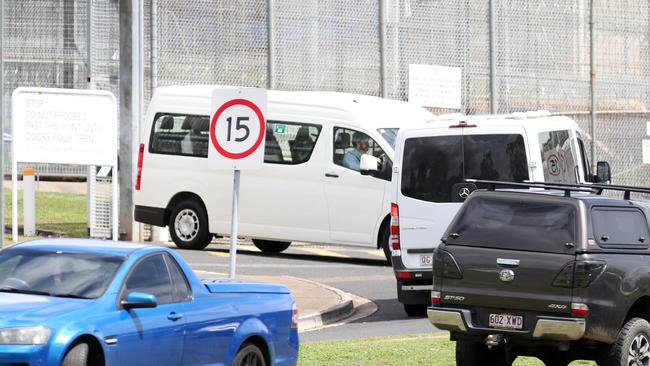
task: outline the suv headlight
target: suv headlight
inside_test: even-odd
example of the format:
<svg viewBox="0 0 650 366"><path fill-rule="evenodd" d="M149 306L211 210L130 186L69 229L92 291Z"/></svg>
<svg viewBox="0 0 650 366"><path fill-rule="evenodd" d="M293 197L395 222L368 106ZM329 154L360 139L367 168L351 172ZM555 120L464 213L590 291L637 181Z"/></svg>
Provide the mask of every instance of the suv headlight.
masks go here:
<svg viewBox="0 0 650 366"><path fill-rule="evenodd" d="M43 326L36 326L34 327L0 328L0 344L30 345L41 345L47 343L51 334L51 329Z"/></svg>

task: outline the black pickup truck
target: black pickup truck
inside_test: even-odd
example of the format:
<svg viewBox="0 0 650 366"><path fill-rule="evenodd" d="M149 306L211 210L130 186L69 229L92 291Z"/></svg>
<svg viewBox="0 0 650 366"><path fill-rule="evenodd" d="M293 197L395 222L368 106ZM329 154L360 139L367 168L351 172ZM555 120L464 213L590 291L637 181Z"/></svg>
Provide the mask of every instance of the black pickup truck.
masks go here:
<svg viewBox="0 0 650 366"><path fill-rule="evenodd" d="M538 356L547 366L566 365L576 359L596 360L599 365L648 366L650 362L650 234L648 222L650 215L650 202L629 199L633 192L650 193L650 189L623 186L535 183L483 182L489 183L490 189L472 193L450 225L434 254L433 271L432 306L428 308L428 319L437 328L450 331L450 338L456 341L456 365L510 365L518 355ZM622 198L614 198L601 195L604 190L620 191ZM527 189L494 190L502 185Z"/></svg>

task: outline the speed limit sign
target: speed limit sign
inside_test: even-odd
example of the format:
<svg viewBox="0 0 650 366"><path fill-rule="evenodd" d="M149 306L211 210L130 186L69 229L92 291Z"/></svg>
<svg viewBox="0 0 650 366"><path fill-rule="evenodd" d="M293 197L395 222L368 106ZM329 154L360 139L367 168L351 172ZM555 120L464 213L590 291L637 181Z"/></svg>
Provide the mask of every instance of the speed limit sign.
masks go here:
<svg viewBox="0 0 650 366"><path fill-rule="evenodd" d="M240 89L214 89L212 97L212 114L210 126L210 147L208 153L209 168L217 170L236 170L261 168L264 156L264 144L266 128L266 118L265 120L267 97L266 90L253 88L242 88Z"/></svg>

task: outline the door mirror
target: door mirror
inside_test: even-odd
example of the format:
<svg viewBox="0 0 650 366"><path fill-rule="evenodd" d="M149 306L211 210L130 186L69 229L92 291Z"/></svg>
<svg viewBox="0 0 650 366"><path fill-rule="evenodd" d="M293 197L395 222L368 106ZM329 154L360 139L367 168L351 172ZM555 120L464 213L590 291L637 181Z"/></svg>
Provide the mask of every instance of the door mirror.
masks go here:
<svg viewBox="0 0 650 366"><path fill-rule="evenodd" d="M121 301L122 307L126 309L141 308L153 308L157 306L157 301L156 297L152 294L137 292L132 292L128 294L126 299Z"/></svg>
<svg viewBox="0 0 650 366"><path fill-rule="evenodd" d="M597 173L595 177L595 183L603 183L607 184L611 183L611 174L610 165L605 161L599 161L597 164Z"/></svg>
<svg viewBox="0 0 650 366"><path fill-rule="evenodd" d="M377 173L379 164L379 160L375 157L369 154L362 154L360 160L360 173L363 175L369 175L373 176Z"/></svg>

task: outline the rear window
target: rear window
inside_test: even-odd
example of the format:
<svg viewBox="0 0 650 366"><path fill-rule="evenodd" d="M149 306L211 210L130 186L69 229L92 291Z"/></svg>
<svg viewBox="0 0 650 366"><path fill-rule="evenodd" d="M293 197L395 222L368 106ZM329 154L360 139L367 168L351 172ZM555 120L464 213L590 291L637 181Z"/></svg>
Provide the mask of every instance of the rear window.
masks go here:
<svg viewBox="0 0 650 366"><path fill-rule="evenodd" d="M522 182L529 179L525 143L522 135L516 134L487 134L483 135L447 136L436 136L406 139L404 150L401 188L403 195L416 199L433 202L453 202L452 189L454 184L462 182L466 179L478 179Z"/></svg>
<svg viewBox="0 0 650 366"><path fill-rule="evenodd" d="M650 240L650 236L648 232L648 225L645 216L640 210L632 208L596 207L592 209L592 221L593 233L599 246L606 248L611 247L620 248L624 247L646 249Z"/></svg>
<svg viewBox="0 0 650 366"><path fill-rule="evenodd" d="M513 198L475 197L466 202L457 218L448 229L448 243L452 244L503 249L525 250L555 253L568 253L567 243L575 243L576 231L576 209L573 205L550 202L543 202L532 200L521 200ZM458 234L454 239L452 234Z"/></svg>

